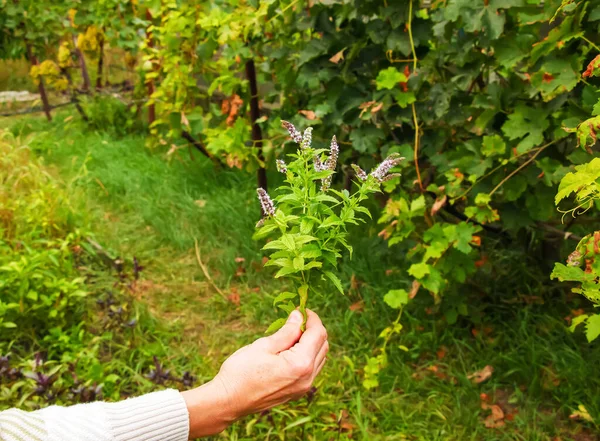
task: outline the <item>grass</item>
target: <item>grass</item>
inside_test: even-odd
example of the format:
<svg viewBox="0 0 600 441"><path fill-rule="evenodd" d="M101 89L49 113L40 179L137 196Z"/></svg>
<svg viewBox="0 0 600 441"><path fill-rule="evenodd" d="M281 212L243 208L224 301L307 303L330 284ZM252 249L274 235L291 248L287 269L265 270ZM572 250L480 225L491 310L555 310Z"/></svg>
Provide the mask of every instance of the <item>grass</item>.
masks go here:
<svg viewBox="0 0 600 441"><path fill-rule="evenodd" d="M328 327L332 349L328 364L318 379L314 401L303 400L274 410L268 415L250 417L229 429L222 437L237 440L263 439L314 440L434 440L539 441L564 440L585 441L598 439L600 432L594 423L569 420L568 416L582 403L596 422L600 421L600 378L597 367L600 362L599 345L587 344L580 334L567 333L563 319L577 303L568 303L555 289L541 292L544 304L509 303L504 300L516 298L514 289L529 295L543 289L548 276L524 267L521 254L505 254L487 283L494 295L482 298L475 288L465 293L483 316L478 326L463 318L450 327L439 313L427 314L433 302L421 292L403 317L404 332L390 347L388 368L382 373L378 390L367 391L361 386L363 364L378 346L377 335L394 317L381 300L387 290L408 284L400 275L385 273L403 260L377 238L375 224L355 240L356 256L339 268L348 289L348 296L334 295L311 302ZM22 118L4 123L46 161L54 176L86 195L78 203L92 227L96 239L111 253L130 260L135 255L146 268L133 296L165 327L144 350L164 356L167 367L193 370L203 380L210 378L226 355L259 336L277 313L271 307L272 298L282 287L261 264L260 246L250 239L259 213L254 194L254 175L238 171L218 170L201 157L182 149L173 157L146 149L143 135L112 136L106 132L86 131L69 113L61 113L51 125L38 118ZM482 409L482 402L501 405L508 419L502 428L486 428L484 421L491 411ZM195 239L200 245L202 258L220 289L235 301L223 300L211 287L197 263L194 251ZM488 365L495 369L489 381L474 384L468 376ZM131 360L123 360L138 376L143 368Z"/></svg>

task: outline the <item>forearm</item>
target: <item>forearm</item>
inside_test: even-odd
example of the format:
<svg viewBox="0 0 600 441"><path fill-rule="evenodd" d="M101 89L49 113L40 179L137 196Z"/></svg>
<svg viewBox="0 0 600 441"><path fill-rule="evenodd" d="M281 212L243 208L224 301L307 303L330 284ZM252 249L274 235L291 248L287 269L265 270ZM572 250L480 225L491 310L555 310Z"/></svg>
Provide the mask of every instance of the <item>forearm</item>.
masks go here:
<svg viewBox="0 0 600 441"><path fill-rule="evenodd" d="M13 409L0 413L0 439L4 441L23 440L30 441L47 441L59 439L63 441L187 441L189 436L189 417L185 401L180 393L174 390L166 390L115 403L105 403L101 402L64 407L53 406L34 412L25 412Z"/></svg>

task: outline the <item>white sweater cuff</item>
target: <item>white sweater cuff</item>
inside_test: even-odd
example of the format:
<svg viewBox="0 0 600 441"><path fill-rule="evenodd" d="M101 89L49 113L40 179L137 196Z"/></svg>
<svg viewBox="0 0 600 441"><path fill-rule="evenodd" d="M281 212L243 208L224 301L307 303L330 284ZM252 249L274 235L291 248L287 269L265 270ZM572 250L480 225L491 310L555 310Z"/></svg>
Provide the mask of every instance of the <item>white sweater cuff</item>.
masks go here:
<svg viewBox="0 0 600 441"><path fill-rule="evenodd" d="M39 411L43 421L43 427L47 433L47 438L39 438L45 441L187 441L189 434L189 416L185 402L181 394L175 390L165 390L115 403L96 402L68 407L52 406Z"/></svg>
<svg viewBox="0 0 600 441"><path fill-rule="evenodd" d="M185 402L182 396L178 391L170 389L141 396L116 403L108 403L104 405L107 422L111 425L112 433L115 441L187 441L189 436L189 416Z"/></svg>

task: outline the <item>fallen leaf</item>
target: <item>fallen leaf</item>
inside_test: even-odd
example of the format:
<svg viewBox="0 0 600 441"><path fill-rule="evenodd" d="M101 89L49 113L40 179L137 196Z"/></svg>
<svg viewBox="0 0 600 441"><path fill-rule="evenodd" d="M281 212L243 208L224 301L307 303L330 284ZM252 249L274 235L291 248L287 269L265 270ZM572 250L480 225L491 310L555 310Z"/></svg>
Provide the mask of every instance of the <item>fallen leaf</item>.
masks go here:
<svg viewBox="0 0 600 441"><path fill-rule="evenodd" d="M583 420L588 422L592 422L594 421L586 408L583 404L578 405L578 410L573 412L569 417L570 419L575 420Z"/></svg>
<svg viewBox="0 0 600 441"><path fill-rule="evenodd" d="M476 246L481 246L481 237L476 235L473 235L471 241L472 244Z"/></svg>
<svg viewBox="0 0 600 441"><path fill-rule="evenodd" d="M199 207L202 208L206 206L206 200L197 200L193 202Z"/></svg>
<svg viewBox="0 0 600 441"><path fill-rule="evenodd" d="M241 263L245 262L246 259L242 257L237 257L233 260L237 263Z"/></svg>
<svg viewBox="0 0 600 441"><path fill-rule="evenodd" d="M344 51L347 49L345 48L338 52L329 59L329 61L335 64L337 64L342 60L344 59Z"/></svg>
<svg viewBox="0 0 600 441"><path fill-rule="evenodd" d="M487 410L491 410L491 414L486 417L484 421L485 428L499 428L505 426L504 417L504 412L501 407L495 404L493 405L489 405L485 403L482 403L482 409Z"/></svg>
<svg viewBox="0 0 600 441"><path fill-rule="evenodd" d="M310 120L314 120L318 119L314 111L310 110L300 110L297 112L305 116L306 118Z"/></svg>
<svg viewBox="0 0 600 441"><path fill-rule="evenodd" d="M446 204L447 200L447 196L445 194L442 198L436 199L431 209L431 216L433 216Z"/></svg>
<svg viewBox="0 0 600 441"><path fill-rule="evenodd" d="M262 261L263 267L269 260L270 259L266 256L263 256Z"/></svg>
<svg viewBox="0 0 600 441"><path fill-rule="evenodd" d="M239 306L241 302L240 296L239 293L235 292L232 292L232 293L227 296L229 297L227 297L229 301L237 306Z"/></svg>
<svg viewBox="0 0 600 441"><path fill-rule="evenodd" d="M436 353L438 359L441 360L446 357L447 352L447 348L445 346L441 346Z"/></svg>
<svg viewBox="0 0 600 441"><path fill-rule="evenodd" d="M355 312L361 312L365 309L364 308L365 305L363 300L360 300L350 305L349 310Z"/></svg>
<svg viewBox="0 0 600 441"><path fill-rule="evenodd" d="M493 374L494 368L490 365L486 365L484 368L469 375L467 378L472 380L474 383L479 384L484 382L491 378L492 374Z"/></svg>

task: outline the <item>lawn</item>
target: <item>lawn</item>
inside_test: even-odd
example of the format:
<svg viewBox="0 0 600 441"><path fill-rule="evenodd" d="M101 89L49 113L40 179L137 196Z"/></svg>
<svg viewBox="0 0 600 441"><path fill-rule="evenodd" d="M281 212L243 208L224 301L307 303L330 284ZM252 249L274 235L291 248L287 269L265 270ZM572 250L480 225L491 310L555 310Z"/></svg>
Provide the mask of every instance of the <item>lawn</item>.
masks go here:
<svg viewBox="0 0 600 441"><path fill-rule="evenodd" d="M403 332L390 343L388 365L380 374L380 387L368 390L361 386L366 359L377 349L379 333L396 317L381 299L390 288L397 288L398 278L388 272L400 258L379 236L375 222L353 241L355 256L342 262L339 273L344 285L345 296L335 293L313 301L311 308L319 313L329 331L331 350L328 361L310 396L260 415L249 417L227 430L217 439L358 440L470 440L587 441L599 439L600 393L600 348L568 330L566 318L578 314L584 300L567 296L562 289L549 289L548 273L525 262L520 273L514 270L519 253L493 256L488 281L492 295L479 293L475 287L464 294L480 312L477 322L460 317L455 325L449 325L443 315L435 311L432 299L422 291L403 313ZM278 314L271 301L286 285L273 279L271 268L263 268L262 246L251 237L260 214L255 197L255 176L236 169L219 168L193 150L181 149L172 154L147 149L144 136L85 129L69 111L62 111L49 124L38 117L1 120L0 126L11 143L28 146L53 181L66 191L80 223L102 249L100 254L124 261L124 273L132 272L134 256L142 267L139 279L117 284L115 273L94 262L95 278L86 279L95 302L102 301L112 283L136 319L130 337L108 357L101 349L98 358L104 376L114 375L105 390L105 398L114 399L164 387L186 387L186 382L150 380L154 355L175 377L191 371L197 384L210 379L224 359L236 349L260 336ZM4 407L22 404L21 397L0 385ZM582 405L590 415L572 415ZM278 178L275 174L268 176L274 188Z"/></svg>

